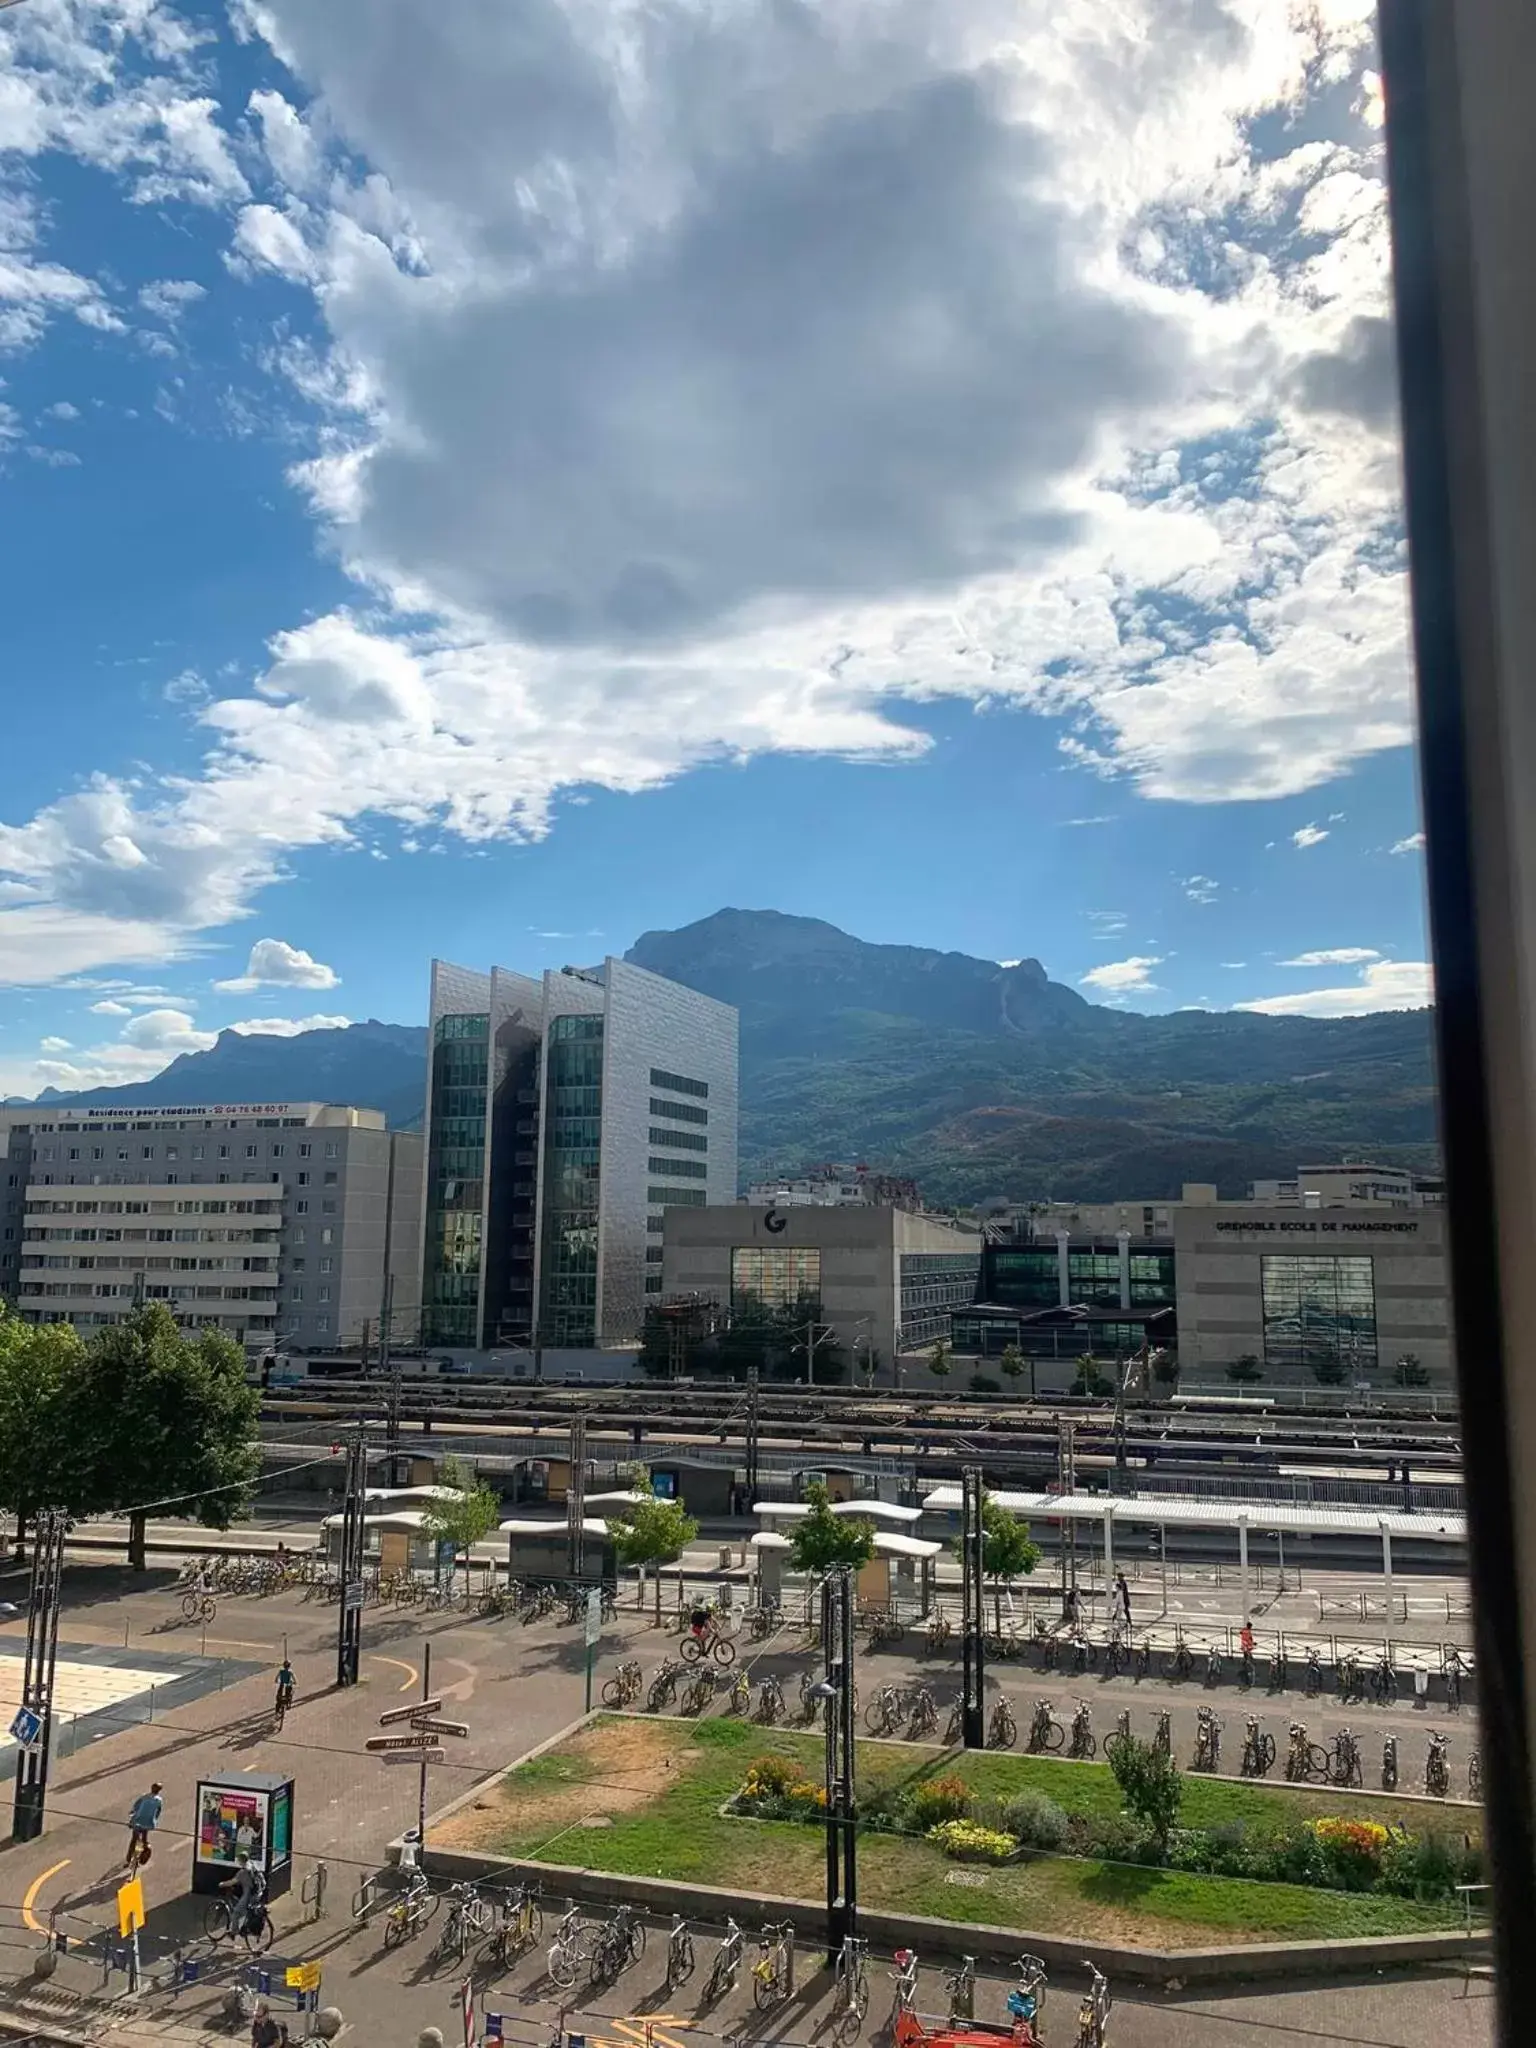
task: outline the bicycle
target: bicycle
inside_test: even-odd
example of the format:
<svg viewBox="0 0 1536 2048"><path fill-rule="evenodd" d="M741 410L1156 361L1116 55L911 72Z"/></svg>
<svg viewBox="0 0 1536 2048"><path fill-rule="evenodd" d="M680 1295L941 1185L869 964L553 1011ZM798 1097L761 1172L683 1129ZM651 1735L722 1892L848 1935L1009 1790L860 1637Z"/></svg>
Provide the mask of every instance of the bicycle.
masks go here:
<svg viewBox="0 0 1536 2048"><path fill-rule="evenodd" d="M1425 1789L1429 1796L1443 1798L1449 1795L1449 1739L1437 1732L1431 1732L1425 1766Z"/></svg>
<svg viewBox="0 0 1536 2048"><path fill-rule="evenodd" d="M1475 1801L1480 1800L1482 1796L1481 1769L1481 1756L1480 1747L1474 1747L1468 1761L1468 1799Z"/></svg>
<svg viewBox="0 0 1536 2048"><path fill-rule="evenodd" d="M579 1969L590 1954L599 1930L593 1923L582 1919L579 1908L572 1903L560 1923L546 1958L547 1973L552 1983L562 1990L574 1986Z"/></svg>
<svg viewBox="0 0 1536 2048"><path fill-rule="evenodd" d="M893 2015L915 2010L919 1965L916 1952L906 1947L894 1952L893 1960L896 1967L888 1973L893 1984Z"/></svg>
<svg viewBox="0 0 1536 2048"><path fill-rule="evenodd" d="M418 1933L435 1915L441 1902L441 1894L433 1891L424 1875L418 1873L402 1896L391 1903L385 1914L382 1944L390 1951Z"/></svg>
<svg viewBox="0 0 1536 2048"><path fill-rule="evenodd" d="M752 1967L753 2003L761 2010L767 2009L789 1995L792 1978L793 1925L787 1922L777 1925L765 1925L759 1940L759 1955Z"/></svg>
<svg viewBox="0 0 1536 2048"><path fill-rule="evenodd" d="M1288 1688L1288 1661L1283 1649L1277 1649L1270 1657L1268 1667L1267 1689L1272 1693L1282 1692Z"/></svg>
<svg viewBox="0 0 1536 2048"><path fill-rule="evenodd" d="M1083 1966L1091 1972L1092 1983L1080 2002L1078 2014L1076 2048L1103 2048L1112 2002L1107 1979L1090 1960L1085 1959Z"/></svg>
<svg viewBox="0 0 1536 2048"><path fill-rule="evenodd" d="M1181 1633L1177 1639L1171 1662L1170 1675L1175 1680L1184 1681L1192 1677L1194 1669L1194 1655Z"/></svg>
<svg viewBox="0 0 1536 2048"><path fill-rule="evenodd" d="M1373 1699L1377 1705L1395 1704L1398 1698L1398 1678L1389 1656L1384 1653L1374 1665L1370 1680Z"/></svg>
<svg viewBox="0 0 1536 2048"><path fill-rule="evenodd" d="M1349 1652L1339 1660L1337 1668L1337 1687L1340 1704L1347 1705L1364 1698L1364 1685L1359 1666L1359 1660L1355 1653Z"/></svg>
<svg viewBox="0 0 1536 2048"><path fill-rule="evenodd" d="M471 1883L462 1882L451 1885L447 1893L448 1912L433 1951L434 1959L454 1956L462 1962L471 1944L490 1932L492 1909Z"/></svg>
<svg viewBox="0 0 1536 2048"><path fill-rule="evenodd" d="M900 1642L905 1634L905 1625L893 1609L874 1609L869 1612L868 1622L869 1648L872 1650L888 1643L893 1645Z"/></svg>
<svg viewBox="0 0 1536 2048"><path fill-rule="evenodd" d="M748 1713L751 1703L752 1683L744 1671L738 1671L732 1682L728 1696L728 1711L735 1715L744 1716Z"/></svg>
<svg viewBox="0 0 1536 2048"><path fill-rule="evenodd" d="M1383 1747L1381 1771L1381 1784L1384 1791L1393 1792L1397 1790L1399 1772L1398 1759L1398 1745L1396 1735L1389 1734L1383 1737Z"/></svg>
<svg viewBox="0 0 1536 2048"><path fill-rule="evenodd" d="M1075 1760L1090 1760L1096 1755L1097 1742L1092 1730L1091 1706L1080 1699L1072 1717L1068 1755Z"/></svg>
<svg viewBox="0 0 1536 2048"><path fill-rule="evenodd" d="M1201 1706L1197 1714L1196 1743L1191 1769L1213 1774L1218 1771L1222 1722L1213 1709Z"/></svg>
<svg viewBox="0 0 1536 2048"><path fill-rule="evenodd" d="M193 1624L213 1622L216 1618L217 1608L215 1600L206 1592L193 1589L184 1594L181 1601L181 1612L186 1621Z"/></svg>
<svg viewBox="0 0 1536 2048"><path fill-rule="evenodd" d="M1207 1688L1216 1686L1221 1678L1224 1666L1224 1659L1218 1646L1213 1643L1208 1648L1204 1683Z"/></svg>
<svg viewBox="0 0 1536 2048"><path fill-rule="evenodd" d="M1054 1716L1050 1701L1039 1698L1034 1705L1027 1746L1030 1753L1055 1753L1063 1748L1066 1738L1065 1731Z"/></svg>
<svg viewBox="0 0 1536 2048"><path fill-rule="evenodd" d="M275 1939L275 1929L264 1899L243 1909L235 1899L221 1898L211 1902L204 1915L204 1934L213 1944L225 1939L242 1941L249 1954L258 1955L270 1949Z"/></svg>
<svg viewBox="0 0 1536 2048"><path fill-rule="evenodd" d="M1036 1638L1041 1652L1041 1668L1045 1671L1054 1671L1059 1668L1060 1650L1060 1638L1042 1625L1038 1625Z"/></svg>
<svg viewBox="0 0 1536 2048"><path fill-rule="evenodd" d="M936 1610L930 1617L925 1631L926 1647L931 1651L939 1651L945 1648L952 1633L952 1625L946 1615L940 1610Z"/></svg>
<svg viewBox="0 0 1536 2048"><path fill-rule="evenodd" d="M595 1987L613 1983L626 1967L640 1961L644 1953L646 1934L644 1925L629 1905L621 1905L607 1925L599 1930L588 1964L590 1982Z"/></svg>
<svg viewBox="0 0 1536 2048"><path fill-rule="evenodd" d="M745 1617L749 1639L758 1642L765 1640L776 1631L780 1623L780 1609L777 1601L767 1600L748 1610Z"/></svg>
<svg viewBox="0 0 1536 2048"><path fill-rule="evenodd" d="M600 1694L603 1705L618 1709L631 1707L640 1696L644 1686L643 1669L637 1660L628 1660L621 1664L615 1674L605 1681Z"/></svg>
<svg viewBox="0 0 1536 2048"><path fill-rule="evenodd" d="M1238 1682L1240 1689L1246 1691L1251 1690L1255 1680L1255 1660L1251 1651L1244 1650L1240 1656L1238 1666Z"/></svg>
<svg viewBox="0 0 1536 2048"><path fill-rule="evenodd" d="M669 1993L691 1976L695 1967L695 1953L692 1935L682 1916L674 1916L673 1926L669 1932L665 1983Z"/></svg>
<svg viewBox="0 0 1536 2048"><path fill-rule="evenodd" d="M275 1696L272 1729L274 1734L280 1733L284 1726L287 1715L294 1703L295 1690L291 1685L278 1688Z"/></svg>
<svg viewBox="0 0 1536 2048"><path fill-rule="evenodd" d="M911 1698L907 1733L910 1739L919 1740L933 1733L937 1729L938 1714L937 1705L931 1690L927 1685L920 1685L914 1691Z"/></svg>
<svg viewBox="0 0 1536 2048"><path fill-rule="evenodd" d="M680 1707L681 1714L693 1716L703 1713L713 1701L717 1684L717 1674L712 1668L706 1667L697 1671L682 1695Z"/></svg>
<svg viewBox="0 0 1536 2048"><path fill-rule="evenodd" d="M785 1701L781 1683L775 1675L770 1674L760 1681L756 1718L765 1725L772 1725L785 1715Z"/></svg>
<svg viewBox="0 0 1536 2048"><path fill-rule="evenodd" d="M1322 1691L1324 1683L1324 1676L1319 1649L1309 1646L1306 1651L1306 1661L1304 1673L1304 1691L1307 1698L1317 1697Z"/></svg>
<svg viewBox="0 0 1536 2048"><path fill-rule="evenodd" d="M526 1883L519 1886L504 1903L502 1915L493 1938L493 1955L500 1968L510 1968L519 1955L536 1945L542 1934L543 1917L536 1885Z"/></svg>
<svg viewBox="0 0 1536 2048"><path fill-rule="evenodd" d="M1132 1660L1132 1672L1133 1680L1138 1683L1151 1674L1152 1664L1152 1648L1150 1642L1145 1639L1134 1648Z"/></svg>
<svg viewBox="0 0 1536 2048"><path fill-rule="evenodd" d="M646 1700L647 1710L655 1712L675 1699L679 1680L685 1667L670 1660L664 1660L651 1681Z"/></svg>
<svg viewBox="0 0 1536 2048"><path fill-rule="evenodd" d="M902 1688L893 1684L887 1684L877 1689L866 1707L864 1717L867 1730L876 1737L891 1735L906 1713L906 1695Z"/></svg>
<svg viewBox="0 0 1536 2048"><path fill-rule="evenodd" d="M716 2001L734 1988L741 1961L743 1945L743 1933L733 1918L727 1917L726 1931L717 1950L706 1986L704 2003L708 2004Z"/></svg>
<svg viewBox="0 0 1536 2048"><path fill-rule="evenodd" d="M1105 1739L1104 1750L1106 1759L1112 1761L1123 1750L1129 1750L1132 1743L1131 1722L1130 1712L1126 1710L1119 1714L1114 1732Z"/></svg>
<svg viewBox="0 0 1536 2048"><path fill-rule="evenodd" d="M1246 1723L1244 1746L1240 1773L1246 1777L1264 1777L1276 1761L1276 1745L1274 1736L1262 1730L1257 1716L1248 1716Z"/></svg>
<svg viewBox="0 0 1536 2048"><path fill-rule="evenodd" d="M957 1967L944 1973L944 1982L948 1997L948 2016L951 2022L961 2021L969 2022L974 2020L976 1969L976 1958L964 1955Z"/></svg>
<svg viewBox="0 0 1536 2048"><path fill-rule="evenodd" d="M836 2022L840 2028L850 2021L861 2023L868 2013L869 1995L867 1964L868 1942L853 1936L845 1936L834 1966L834 1993Z"/></svg>
<svg viewBox="0 0 1536 2048"><path fill-rule="evenodd" d="M1072 1669L1074 1675L1082 1675L1094 1661L1095 1647L1084 1630L1079 1629L1074 1631L1071 1641L1072 1645Z"/></svg>
<svg viewBox="0 0 1536 2048"><path fill-rule="evenodd" d="M1289 1743L1286 1767L1286 1779L1292 1782L1306 1782L1328 1776L1328 1753L1321 1745L1311 1741L1305 1725L1293 1722L1289 1729Z"/></svg>
<svg viewBox="0 0 1536 2048"><path fill-rule="evenodd" d="M987 1727L987 1747L1002 1749L1011 1749L1017 1741L1017 1722L1007 1698L999 1697L993 1708Z"/></svg>
<svg viewBox="0 0 1536 2048"><path fill-rule="evenodd" d="M725 1668L735 1662L737 1652L734 1642L717 1628L712 1628L701 1637L692 1633L685 1635L680 1645L680 1655L685 1662L697 1664L708 1657Z"/></svg>
<svg viewBox="0 0 1536 2048"><path fill-rule="evenodd" d="M964 1711L963 1702L957 1698L952 1704L946 1723L943 1741L949 1747L963 1739Z"/></svg>
<svg viewBox="0 0 1536 2048"><path fill-rule="evenodd" d="M1015 2021L1016 2036L1021 2048L1040 2048L1037 2026L1043 2007L1047 1983L1046 1967L1042 1959L1029 1953L1017 1958L1018 1984L1009 1994L1006 2003L1008 2014Z"/></svg>
<svg viewBox="0 0 1536 2048"><path fill-rule="evenodd" d="M1131 1660L1131 1650L1117 1631L1111 1634L1106 1649L1106 1675L1110 1677L1118 1676L1129 1667Z"/></svg>
<svg viewBox="0 0 1536 2048"><path fill-rule="evenodd" d="M1363 1782L1362 1764L1358 1744L1351 1731L1345 1728L1340 1730L1335 1740L1329 1757L1328 1776L1331 1783L1342 1786L1360 1786Z"/></svg>
<svg viewBox="0 0 1536 2048"><path fill-rule="evenodd" d="M1167 1710L1159 1710L1157 1717L1152 1740L1152 1749L1166 1758L1171 1756L1172 1747L1171 1728L1171 1713Z"/></svg>
<svg viewBox="0 0 1536 2048"><path fill-rule="evenodd" d="M1448 1710L1452 1713L1459 1713L1462 1705L1465 1675L1465 1667L1459 1651L1453 1646L1449 1646L1444 1653L1444 1667Z"/></svg>

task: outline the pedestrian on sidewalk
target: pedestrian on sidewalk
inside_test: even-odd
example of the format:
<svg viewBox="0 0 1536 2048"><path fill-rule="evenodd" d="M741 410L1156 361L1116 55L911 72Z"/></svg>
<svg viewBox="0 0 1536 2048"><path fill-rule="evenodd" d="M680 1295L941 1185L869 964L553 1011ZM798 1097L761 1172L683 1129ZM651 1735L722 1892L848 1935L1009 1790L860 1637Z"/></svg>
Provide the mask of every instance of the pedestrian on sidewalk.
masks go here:
<svg viewBox="0 0 1536 2048"><path fill-rule="evenodd" d="M152 1852L149 1838L158 1824L163 1812L162 1788L159 1782L153 1782L148 1791L136 1800L129 1814L130 1837L126 1858L127 1865L132 1868L148 1862Z"/></svg>
<svg viewBox="0 0 1536 2048"><path fill-rule="evenodd" d="M1128 1636L1131 1631L1131 1603L1128 1585L1123 1572L1117 1573L1115 1583L1116 1602L1121 1620Z"/></svg>

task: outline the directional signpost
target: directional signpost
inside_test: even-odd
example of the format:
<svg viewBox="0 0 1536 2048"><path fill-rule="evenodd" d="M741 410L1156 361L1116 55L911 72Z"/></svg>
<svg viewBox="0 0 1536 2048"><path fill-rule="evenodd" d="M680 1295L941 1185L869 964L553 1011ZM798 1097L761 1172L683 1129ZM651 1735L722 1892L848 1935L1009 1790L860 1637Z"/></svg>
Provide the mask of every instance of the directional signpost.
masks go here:
<svg viewBox="0 0 1536 2048"><path fill-rule="evenodd" d="M366 1750L388 1764L415 1763L420 1767L418 1806L418 1854L425 1854L427 1766L446 1761L441 1738L466 1739L470 1733L468 1724L436 1718L444 1704L442 1696L430 1693L431 1644L424 1644L422 1675L422 1698L414 1704L384 1711L377 1717L380 1728L397 1731L367 1738Z"/></svg>

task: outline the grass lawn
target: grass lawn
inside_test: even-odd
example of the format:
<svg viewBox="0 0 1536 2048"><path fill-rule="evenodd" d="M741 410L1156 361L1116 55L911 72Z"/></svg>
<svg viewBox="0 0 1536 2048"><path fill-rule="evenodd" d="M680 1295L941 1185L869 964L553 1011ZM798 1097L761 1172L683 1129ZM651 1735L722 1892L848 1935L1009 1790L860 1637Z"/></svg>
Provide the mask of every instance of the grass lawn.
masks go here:
<svg viewBox="0 0 1536 2048"><path fill-rule="evenodd" d="M435 1830L439 1842L587 1868L731 1886L813 1900L821 1897L824 1837L814 1825L729 1818L720 1812L754 1758L771 1752L792 1757L818 1782L824 1753L820 1737L764 1729L728 1719L680 1720L605 1715L565 1744L511 1771ZM860 1841L860 1892L869 1905L916 1914L1174 1948L1217 1943L1406 1933L1460 1925L1460 1904L1428 1905L1397 1898L1054 1857L998 1868L955 1864L923 1840L869 1832ZM864 1788L955 1770L983 1794L1005 1797L1027 1787L1043 1791L1068 1811L1119 1813L1119 1795L1109 1768L1027 1757L970 1754L911 1744L860 1742L856 1765ZM1287 1823L1301 1816L1345 1815L1390 1819L1411 1828L1463 1826L1463 1818L1425 1802L1386 1802L1366 1794L1296 1793L1246 1783L1185 1777L1182 1820L1191 1825Z"/></svg>

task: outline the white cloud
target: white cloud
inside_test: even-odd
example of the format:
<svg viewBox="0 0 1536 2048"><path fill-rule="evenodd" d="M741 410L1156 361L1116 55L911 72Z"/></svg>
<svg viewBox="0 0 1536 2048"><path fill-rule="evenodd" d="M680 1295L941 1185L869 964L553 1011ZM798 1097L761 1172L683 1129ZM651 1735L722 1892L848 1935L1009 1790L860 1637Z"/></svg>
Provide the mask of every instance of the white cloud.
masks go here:
<svg viewBox="0 0 1536 2048"><path fill-rule="evenodd" d="M132 1016L133 1010L129 1003L110 998L106 998L88 1006L91 1013L104 1016L123 1017Z"/></svg>
<svg viewBox="0 0 1536 2048"><path fill-rule="evenodd" d="M71 1041L62 1037L50 1035L40 1039L40 1049L45 1053L53 1054L67 1051L71 1049Z"/></svg>
<svg viewBox="0 0 1536 2048"><path fill-rule="evenodd" d="M137 1015L123 1029L120 1042L135 1049L165 1052L168 1056L209 1049L216 1041L217 1033L197 1030L187 1012L172 1008L156 1008Z"/></svg>
<svg viewBox="0 0 1536 2048"><path fill-rule="evenodd" d="M1186 897L1193 902L1202 905L1207 905L1214 902L1219 892L1220 885L1212 878L1201 875L1193 875L1183 879L1180 885Z"/></svg>
<svg viewBox="0 0 1536 2048"><path fill-rule="evenodd" d="M1245 961L1223 961L1218 964L1224 969L1238 971L1246 968L1247 964Z"/></svg>
<svg viewBox="0 0 1536 2048"><path fill-rule="evenodd" d="M132 914L114 915L59 904L24 902L0 909L0 986L61 980L84 969L105 964L157 964L178 958L184 943L181 936L161 924ZM0 868L4 867L4 854L0 850Z"/></svg>
<svg viewBox="0 0 1536 2048"><path fill-rule="evenodd" d="M1428 962L1398 962L1378 960L1365 966L1357 984L1263 998L1238 1004L1235 1008L1275 1016L1353 1017L1384 1011L1420 1009L1433 1001L1432 969Z"/></svg>
<svg viewBox="0 0 1536 2048"><path fill-rule="evenodd" d="M1152 992L1157 986L1150 980L1151 970L1161 963L1162 956L1132 956L1126 959L1097 966L1080 977L1080 985L1116 995Z"/></svg>
<svg viewBox="0 0 1536 2048"><path fill-rule="evenodd" d="M192 280L182 279L161 279L142 286L137 296L140 306L154 317L170 324L175 324L189 307L207 296L206 287Z"/></svg>
<svg viewBox="0 0 1536 2048"><path fill-rule="evenodd" d="M243 1036L293 1037L317 1030L341 1029L349 1026L351 1019L343 1015L314 1014L300 1019L262 1018L236 1022L225 1028Z"/></svg>
<svg viewBox="0 0 1536 2048"><path fill-rule="evenodd" d="M308 952L273 938L264 938L253 943L244 975L214 982L215 989L230 993L249 993L263 987L287 987L321 990L337 987L340 978L331 967L315 960Z"/></svg>
<svg viewBox="0 0 1536 2048"><path fill-rule="evenodd" d="M1300 849L1307 849L1320 843L1330 836L1328 829L1309 822L1295 831L1291 836L1293 845Z"/></svg>
<svg viewBox="0 0 1536 2048"><path fill-rule="evenodd" d="M1338 965L1343 966L1358 965L1382 959L1379 949L1359 947L1339 947L1305 951L1291 958L1281 960L1279 964L1286 967L1309 968Z"/></svg>
<svg viewBox="0 0 1536 2048"><path fill-rule="evenodd" d="M63 421L70 421L80 418L79 410L71 401L61 400L44 409L44 416Z"/></svg>
<svg viewBox="0 0 1536 2048"><path fill-rule="evenodd" d="M1365 6L1204 8L1075 0L1023 18L1011 0L656 7L636 16L535 0L510 10L422 9L416 0L245 0L239 16L291 69L295 95L258 91L236 156L191 32L142 0L18 10L16 101L4 136L26 156L62 148L124 180L132 196L223 207L233 264L277 271L313 293L321 343L272 347L323 428L295 475L369 604L275 635L266 676L202 710L211 750L200 774L161 785L99 782L0 832L0 867L61 915L161 933L163 946L241 915L300 848L354 844L368 815L471 840L539 836L573 784L642 791L705 761L802 750L895 760L927 747L900 704L946 694L1065 717L1067 759L1158 797L1194 803L1297 793L1410 736L1380 165L1375 138L1321 103L1313 140L1288 140L1308 94L1362 81L1371 35ZM83 318L115 318L94 285L55 281ZM1265 113L1280 155L1251 152Z"/></svg>
<svg viewBox="0 0 1536 2048"><path fill-rule="evenodd" d="M1404 855L1423 851L1425 843L1425 835L1421 830L1403 838L1394 843L1390 850L1393 855Z"/></svg>
<svg viewBox="0 0 1536 2048"><path fill-rule="evenodd" d="M1110 813L1070 818L1064 822L1070 827L1090 827L1107 824L1115 821Z"/></svg>

